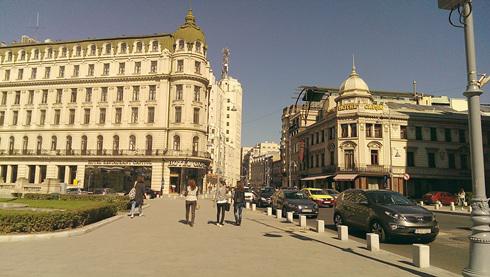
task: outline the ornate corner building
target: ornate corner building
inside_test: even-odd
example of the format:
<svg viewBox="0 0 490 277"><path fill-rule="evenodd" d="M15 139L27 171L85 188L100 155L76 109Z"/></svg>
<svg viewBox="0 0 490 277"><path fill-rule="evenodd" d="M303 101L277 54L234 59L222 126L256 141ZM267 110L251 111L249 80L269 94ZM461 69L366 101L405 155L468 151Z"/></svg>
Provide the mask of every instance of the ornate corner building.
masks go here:
<svg viewBox="0 0 490 277"><path fill-rule="evenodd" d="M58 183L88 187L95 186L116 186L116 190L125 191L137 174L143 174L149 179L153 190L167 192L180 192L189 178L195 178L201 186L212 160L207 150L208 134L208 112L212 74L207 55L207 45L204 33L196 23L194 15L190 9L182 25L173 34L163 34L68 41L50 41L39 42L24 36L20 42L0 46L0 184L5 188L22 185L24 191L46 191L46 185Z"/></svg>

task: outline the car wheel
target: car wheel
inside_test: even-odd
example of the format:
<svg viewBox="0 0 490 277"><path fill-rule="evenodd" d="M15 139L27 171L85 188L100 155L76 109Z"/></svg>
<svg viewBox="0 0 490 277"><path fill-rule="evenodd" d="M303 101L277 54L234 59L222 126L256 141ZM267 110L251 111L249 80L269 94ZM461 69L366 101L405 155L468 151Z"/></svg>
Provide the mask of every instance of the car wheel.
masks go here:
<svg viewBox="0 0 490 277"><path fill-rule="evenodd" d="M378 234L380 243L381 242L385 242L387 240L387 236L384 227L377 221L373 221L370 227L371 233Z"/></svg>
<svg viewBox="0 0 490 277"><path fill-rule="evenodd" d="M343 225L344 223L343 217L340 215L342 214L336 213L334 215L334 223L336 226Z"/></svg>

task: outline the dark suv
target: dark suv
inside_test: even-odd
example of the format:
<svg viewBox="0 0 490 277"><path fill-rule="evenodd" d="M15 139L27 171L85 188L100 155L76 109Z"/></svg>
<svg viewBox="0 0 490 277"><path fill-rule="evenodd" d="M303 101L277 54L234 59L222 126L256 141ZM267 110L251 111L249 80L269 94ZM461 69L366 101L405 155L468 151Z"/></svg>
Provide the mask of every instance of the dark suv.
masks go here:
<svg viewBox="0 0 490 277"><path fill-rule="evenodd" d="M338 195L336 205L334 212L334 223L337 225L346 225L354 227L370 232L378 234L381 242L397 237L412 238L422 239L425 242L430 242L435 239L439 231L439 227L434 215L426 209L417 205L397 192L382 190L347 190Z"/></svg>

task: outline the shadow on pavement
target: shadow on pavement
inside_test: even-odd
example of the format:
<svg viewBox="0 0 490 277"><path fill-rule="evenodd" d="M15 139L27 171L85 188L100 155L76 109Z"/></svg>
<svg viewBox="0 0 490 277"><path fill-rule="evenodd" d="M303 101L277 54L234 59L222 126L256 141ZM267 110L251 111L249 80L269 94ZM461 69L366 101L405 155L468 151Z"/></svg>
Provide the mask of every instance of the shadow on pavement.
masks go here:
<svg viewBox="0 0 490 277"><path fill-rule="evenodd" d="M365 258L390 266L406 271L417 276L426 277L437 277L434 275L418 271L414 269L408 268L386 261L360 253L354 252L353 248L345 248L341 247L325 242L312 238L296 234L292 231L282 229L265 223L254 219L253 221L259 224L287 233L293 238L299 239L304 241L308 241L315 242L329 246L345 252Z"/></svg>
<svg viewBox="0 0 490 277"><path fill-rule="evenodd" d="M183 224L186 225L188 224L186 220L179 220L178 222Z"/></svg>

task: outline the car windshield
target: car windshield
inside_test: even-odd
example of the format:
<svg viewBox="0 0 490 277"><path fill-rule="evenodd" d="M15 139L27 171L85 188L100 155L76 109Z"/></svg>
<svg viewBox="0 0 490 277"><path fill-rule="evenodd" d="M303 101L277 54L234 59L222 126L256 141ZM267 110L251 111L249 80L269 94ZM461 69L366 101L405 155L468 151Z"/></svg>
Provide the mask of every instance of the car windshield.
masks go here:
<svg viewBox="0 0 490 277"><path fill-rule="evenodd" d="M304 193L300 192L296 192L292 191L293 192L286 192L284 193L286 198L289 199L307 199L306 195Z"/></svg>
<svg viewBox="0 0 490 277"><path fill-rule="evenodd" d="M327 189L326 191L326 195L327 194L335 195L340 193L339 192L335 190L331 189Z"/></svg>
<svg viewBox="0 0 490 277"><path fill-rule="evenodd" d="M397 193L368 193L368 197L370 201L377 204L388 205L415 205L410 200L403 196Z"/></svg>
<svg viewBox="0 0 490 277"><path fill-rule="evenodd" d="M310 190L311 194L316 195L322 195L325 193L321 190Z"/></svg>

